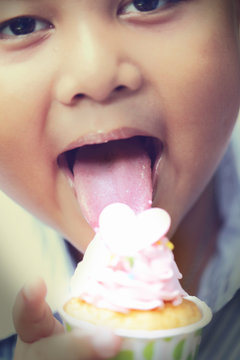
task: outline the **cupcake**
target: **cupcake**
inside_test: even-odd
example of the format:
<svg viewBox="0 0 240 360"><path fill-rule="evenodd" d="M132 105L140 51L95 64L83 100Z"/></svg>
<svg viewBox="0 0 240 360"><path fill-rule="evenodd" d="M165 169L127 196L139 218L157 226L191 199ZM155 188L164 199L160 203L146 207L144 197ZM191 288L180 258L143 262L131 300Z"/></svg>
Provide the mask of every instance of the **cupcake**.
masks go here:
<svg viewBox="0 0 240 360"><path fill-rule="evenodd" d="M170 218L167 212L158 208L151 208L136 215L132 209L124 204L116 203L105 207L100 216L98 229L84 256L83 261L78 265L71 282L71 290L63 309L63 316L67 324L68 329L85 324L97 325L111 327L117 333L126 338L135 340L127 345L133 353L139 353L139 346L145 346L142 350L143 354L151 339L163 338L164 350L164 359L173 359L167 355L166 343L168 339L175 338L173 342L168 342L167 348L180 346L179 341L189 341L186 352L187 357L190 352L193 359L195 349L200 340L198 329L203 327L210 319L211 315L210 311L204 303L193 297L189 297L180 284L181 274L174 260L173 245L166 236L170 226ZM146 339L138 344L138 350L133 350L138 338ZM158 352L163 347L158 345ZM189 335L196 336L190 340ZM142 358L138 354L136 359ZM173 354L174 350L169 353Z"/></svg>

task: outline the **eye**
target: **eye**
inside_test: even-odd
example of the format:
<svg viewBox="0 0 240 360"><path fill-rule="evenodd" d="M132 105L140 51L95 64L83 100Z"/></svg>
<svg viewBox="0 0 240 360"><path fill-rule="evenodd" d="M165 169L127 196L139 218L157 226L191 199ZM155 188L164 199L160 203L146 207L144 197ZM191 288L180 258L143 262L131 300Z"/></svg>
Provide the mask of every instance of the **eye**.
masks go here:
<svg viewBox="0 0 240 360"><path fill-rule="evenodd" d="M53 27L48 21L34 18L35 17L21 16L23 17L18 17L7 21L0 25L0 36L3 37L14 37L18 36L29 35L38 31L45 30Z"/></svg>
<svg viewBox="0 0 240 360"><path fill-rule="evenodd" d="M184 0L135 0L133 1L124 7L123 12L126 13L147 12L153 11L157 9L166 7L180 2Z"/></svg>

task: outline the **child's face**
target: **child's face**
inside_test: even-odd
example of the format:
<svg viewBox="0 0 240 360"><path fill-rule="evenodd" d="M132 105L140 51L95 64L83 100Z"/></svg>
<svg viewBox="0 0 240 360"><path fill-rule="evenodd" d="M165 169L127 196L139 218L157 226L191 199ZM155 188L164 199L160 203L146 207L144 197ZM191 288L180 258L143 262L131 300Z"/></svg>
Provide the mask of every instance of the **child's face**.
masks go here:
<svg viewBox="0 0 240 360"><path fill-rule="evenodd" d="M91 231L81 214L75 196L62 167L58 165L59 156L68 149L83 143L101 142L115 138L145 134L157 140L159 154L161 158L155 179L153 205L165 208L172 215L172 232L201 193L212 175L227 144L239 107L240 82L237 1L231 0L146 0L132 2L125 0L0 0L0 20L2 24L12 18L28 17L1 25L0 50L0 82L1 86L0 107L0 185L8 194L59 229L81 249L85 248Z"/></svg>

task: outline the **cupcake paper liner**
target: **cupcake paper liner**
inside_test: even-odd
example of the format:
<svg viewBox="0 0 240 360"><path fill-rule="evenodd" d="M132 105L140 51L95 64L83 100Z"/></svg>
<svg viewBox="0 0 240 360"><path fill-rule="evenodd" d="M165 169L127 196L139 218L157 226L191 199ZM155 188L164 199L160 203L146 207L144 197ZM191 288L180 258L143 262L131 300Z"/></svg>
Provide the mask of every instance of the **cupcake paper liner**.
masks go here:
<svg viewBox="0 0 240 360"><path fill-rule="evenodd" d="M188 326L165 330L156 330L152 331L136 330L114 329L112 330L123 339L120 351L113 359L116 360L194 360L196 357L201 339L202 328L211 321L212 315L211 311L207 305L197 298L188 296L187 299L194 302L198 306L202 313L202 318L197 322ZM84 321L79 320L72 317L65 312L62 306L59 311L64 323L66 331L71 331L74 329L81 329L84 333L95 334L97 326Z"/></svg>

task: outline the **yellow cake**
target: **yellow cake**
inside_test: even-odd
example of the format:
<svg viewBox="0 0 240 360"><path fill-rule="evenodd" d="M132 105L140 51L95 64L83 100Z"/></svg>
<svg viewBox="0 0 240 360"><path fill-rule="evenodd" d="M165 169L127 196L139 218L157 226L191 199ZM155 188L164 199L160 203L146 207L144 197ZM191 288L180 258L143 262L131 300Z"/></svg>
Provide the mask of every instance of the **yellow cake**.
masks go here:
<svg viewBox="0 0 240 360"><path fill-rule="evenodd" d="M113 328L133 330L164 330L179 327L186 326L196 322L201 319L202 315L201 312L195 303L187 299L183 299L182 303L176 306L171 303L166 303L163 308L158 308L146 311L140 310L130 310L126 313L118 312L107 309L100 309L95 306L84 301L79 298L72 298L65 304L64 309L69 315L79 320L87 321L97 325L109 326Z"/></svg>

